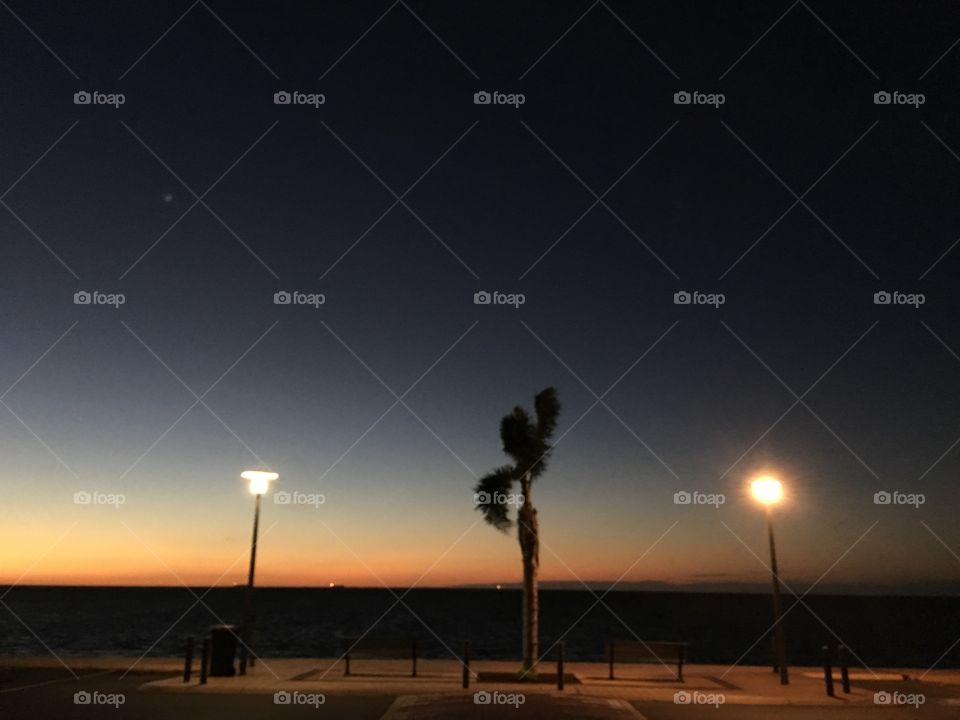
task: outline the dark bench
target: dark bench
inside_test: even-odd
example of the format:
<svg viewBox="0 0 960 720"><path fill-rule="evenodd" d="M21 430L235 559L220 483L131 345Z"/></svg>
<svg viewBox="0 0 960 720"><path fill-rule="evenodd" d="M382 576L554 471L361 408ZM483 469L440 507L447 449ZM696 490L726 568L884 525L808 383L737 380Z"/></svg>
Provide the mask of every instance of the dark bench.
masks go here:
<svg viewBox="0 0 960 720"><path fill-rule="evenodd" d="M387 638L364 637L360 638L343 638L343 655L345 662L345 675L349 676L351 672L351 658L358 659L364 658L369 659L405 659L410 658L412 662L412 677L417 677L417 640L413 638Z"/></svg>
<svg viewBox="0 0 960 720"><path fill-rule="evenodd" d="M676 678L683 682L683 665L685 658L687 643L683 642L617 640L607 642L607 650L609 665L609 679L615 679L614 670L615 662L648 663L667 665L677 664Z"/></svg>

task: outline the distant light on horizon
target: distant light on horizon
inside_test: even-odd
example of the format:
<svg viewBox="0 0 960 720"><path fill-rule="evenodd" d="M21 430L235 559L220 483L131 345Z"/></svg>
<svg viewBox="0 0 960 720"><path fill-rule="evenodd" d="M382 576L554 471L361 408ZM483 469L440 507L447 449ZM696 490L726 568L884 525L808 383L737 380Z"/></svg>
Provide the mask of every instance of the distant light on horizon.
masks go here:
<svg viewBox="0 0 960 720"><path fill-rule="evenodd" d="M771 505L780 501L783 496L783 490L781 482L777 479L771 476L763 476L752 481L751 486L751 491L754 498L759 502L766 505Z"/></svg>

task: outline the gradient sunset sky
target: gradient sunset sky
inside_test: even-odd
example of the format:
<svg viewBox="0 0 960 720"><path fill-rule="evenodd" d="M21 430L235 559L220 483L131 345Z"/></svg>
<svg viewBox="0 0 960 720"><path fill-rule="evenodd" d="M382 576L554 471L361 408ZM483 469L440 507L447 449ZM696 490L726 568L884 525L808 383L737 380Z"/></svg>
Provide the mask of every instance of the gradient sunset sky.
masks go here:
<svg viewBox="0 0 960 720"><path fill-rule="evenodd" d="M500 416L551 384L564 404L552 466L534 490L542 524L542 580L652 582L681 586L768 582L765 520L745 488L756 472L775 471L789 493L775 518L785 583L931 593L960 588L958 505L960 501L960 332L957 295L960 173L957 78L960 11L945 2L921 18L856 6L795 6L754 46L790 5L731 10L694 3L582 4L491 3L265 6L165 4L35 7L21 1L12 7L48 47L7 13L0 24L0 244L0 584L213 584L244 582L253 505L239 472L263 465L282 475L275 489L325 495L320 507L263 504L258 577L261 585L437 585L517 582L522 574L516 538L486 527L472 505L475 478L504 461L497 432ZM873 93L885 89L926 94L921 108L875 106ZM724 92L720 109L674 105L674 92ZM523 107L474 105L479 90L525 93ZM122 107L74 105L79 90L125 93ZM76 291L124 293L122 308L73 304ZM279 90L326 94L322 107L274 105ZM675 305L680 290L725 294L723 307ZM724 494L720 508L674 504L678 490ZM924 293L923 307L875 305L875 292ZM320 307L274 305L274 292L324 293ZM475 305L482 290L525 294L523 307ZM922 507L876 505L880 490L924 494ZM74 504L80 491L124 494L119 508Z"/></svg>

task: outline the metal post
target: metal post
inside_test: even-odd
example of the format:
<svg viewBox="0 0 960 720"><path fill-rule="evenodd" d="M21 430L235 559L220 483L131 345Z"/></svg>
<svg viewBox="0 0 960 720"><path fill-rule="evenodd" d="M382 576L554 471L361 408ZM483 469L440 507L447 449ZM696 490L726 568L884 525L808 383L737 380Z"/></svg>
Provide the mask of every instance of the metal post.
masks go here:
<svg viewBox="0 0 960 720"><path fill-rule="evenodd" d="M827 696L831 697L835 696L834 686L832 674L831 657L831 649L827 644L821 647L823 658L824 679Z"/></svg>
<svg viewBox="0 0 960 720"><path fill-rule="evenodd" d="M464 641L464 658L463 662L462 685L463 689L468 689L470 682L470 672L469 668L470 664L470 645L469 641Z"/></svg>
<svg viewBox="0 0 960 720"><path fill-rule="evenodd" d="M262 496L258 493L255 497L255 508L248 578L244 599L243 619L240 638L240 660L239 675L245 675L248 661L248 649L251 648L254 626L253 594L260 508ZM253 667L255 659L252 655L249 660L249 664Z"/></svg>
<svg viewBox="0 0 960 720"><path fill-rule="evenodd" d="M848 662L846 649L844 645L840 645L838 648L838 659L841 669L842 690L844 694L850 694L850 686L848 668Z"/></svg>
<svg viewBox="0 0 960 720"><path fill-rule="evenodd" d="M207 673L209 657L209 637L204 637L202 644L201 664L200 671L200 684L207 684Z"/></svg>
<svg viewBox="0 0 960 720"><path fill-rule="evenodd" d="M194 640L192 636L186 639L184 664L183 681L185 684L190 682L192 670L193 650Z"/></svg>
<svg viewBox="0 0 960 720"><path fill-rule="evenodd" d="M772 520L772 511L768 505L767 510L768 531L770 548L773 592L774 636L776 648L776 660L779 670L781 685L789 685L788 670L786 664L786 653L784 633L782 622L782 616L780 590L780 583L777 562Z"/></svg>
<svg viewBox="0 0 960 720"><path fill-rule="evenodd" d="M558 645L557 674L557 689L561 691L564 690L564 643L560 642Z"/></svg>
<svg viewBox="0 0 960 720"><path fill-rule="evenodd" d="M615 656L614 643L612 640L609 645L609 679L612 680L614 679L614 668Z"/></svg>

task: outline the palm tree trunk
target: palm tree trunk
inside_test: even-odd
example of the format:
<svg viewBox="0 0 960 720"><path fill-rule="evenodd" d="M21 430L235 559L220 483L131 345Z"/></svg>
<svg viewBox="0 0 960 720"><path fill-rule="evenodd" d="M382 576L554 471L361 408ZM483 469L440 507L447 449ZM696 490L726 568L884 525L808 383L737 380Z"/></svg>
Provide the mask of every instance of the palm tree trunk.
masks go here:
<svg viewBox="0 0 960 720"><path fill-rule="evenodd" d="M522 669L525 674L534 673L539 655L538 628L539 605L538 600L539 536L537 512L532 503L530 478L526 474L521 482L524 501L518 513L518 537L522 555L523 567L523 662Z"/></svg>

